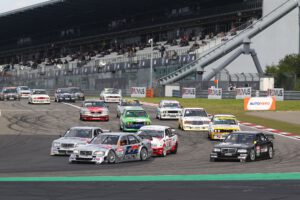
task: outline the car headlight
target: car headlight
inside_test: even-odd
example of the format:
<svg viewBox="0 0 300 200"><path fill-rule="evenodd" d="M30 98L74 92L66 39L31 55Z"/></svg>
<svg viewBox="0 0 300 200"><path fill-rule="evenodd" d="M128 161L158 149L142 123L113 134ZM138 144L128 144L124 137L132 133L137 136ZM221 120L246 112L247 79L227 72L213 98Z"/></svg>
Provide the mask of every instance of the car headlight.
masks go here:
<svg viewBox="0 0 300 200"><path fill-rule="evenodd" d="M152 123L149 121L145 123L148 125L150 125Z"/></svg>
<svg viewBox="0 0 300 200"><path fill-rule="evenodd" d="M132 122L128 122L125 124L130 125L132 124Z"/></svg>
<svg viewBox="0 0 300 200"><path fill-rule="evenodd" d="M54 147L60 147L60 143L58 142L53 142L52 145Z"/></svg>
<svg viewBox="0 0 300 200"><path fill-rule="evenodd" d="M236 152L241 153L247 153L247 149L238 149L238 151Z"/></svg>
<svg viewBox="0 0 300 200"><path fill-rule="evenodd" d="M75 154L79 154L79 150L74 150L73 153Z"/></svg>
<svg viewBox="0 0 300 200"><path fill-rule="evenodd" d="M101 151L95 151L93 155L96 156L104 156L105 154L105 152Z"/></svg>
<svg viewBox="0 0 300 200"><path fill-rule="evenodd" d="M221 149L219 148L213 148L213 152L221 152Z"/></svg>

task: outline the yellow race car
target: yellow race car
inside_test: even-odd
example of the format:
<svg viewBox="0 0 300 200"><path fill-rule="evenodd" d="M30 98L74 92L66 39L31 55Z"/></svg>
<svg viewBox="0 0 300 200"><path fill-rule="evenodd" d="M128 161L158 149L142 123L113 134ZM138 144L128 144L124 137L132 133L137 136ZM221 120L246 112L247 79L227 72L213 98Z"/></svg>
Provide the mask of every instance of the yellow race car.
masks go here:
<svg viewBox="0 0 300 200"><path fill-rule="evenodd" d="M234 115L220 114L216 114L218 115L214 115L211 122L209 126L209 129L208 138L212 140L222 140L226 138L229 133L237 131L240 131L240 127L235 116Z"/></svg>

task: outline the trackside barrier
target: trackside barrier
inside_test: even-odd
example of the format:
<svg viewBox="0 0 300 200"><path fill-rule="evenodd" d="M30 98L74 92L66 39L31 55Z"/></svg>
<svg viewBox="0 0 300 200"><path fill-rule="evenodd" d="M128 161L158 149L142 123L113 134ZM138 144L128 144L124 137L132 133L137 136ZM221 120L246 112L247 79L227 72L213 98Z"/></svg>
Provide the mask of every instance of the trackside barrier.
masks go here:
<svg viewBox="0 0 300 200"><path fill-rule="evenodd" d="M186 87L182 88L182 98L196 98L196 88L184 88Z"/></svg>
<svg viewBox="0 0 300 200"><path fill-rule="evenodd" d="M146 87L132 87L131 90L131 97L135 97L140 98L146 97L147 90Z"/></svg>
<svg viewBox="0 0 300 200"><path fill-rule="evenodd" d="M146 97L149 98L153 98L154 96L154 92L153 88L148 88L146 91Z"/></svg>
<svg viewBox="0 0 300 200"><path fill-rule="evenodd" d="M209 88L208 91L208 99L222 99L222 89L220 88Z"/></svg>
<svg viewBox="0 0 300 200"><path fill-rule="evenodd" d="M172 90L172 97L177 97L177 98L181 97L181 93L180 90Z"/></svg>
<svg viewBox="0 0 300 200"><path fill-rule="evenodd" d="M275 97L276 101L284 101L284 89L282 88L276 88L272 89L268 89L267 94L267 95L271 97Z"/></svg>
<svg viewBox="0 0 300 200"><path fill-rule="evenodd" d="M237 88L235 89L236 93L236 99L239 99L250 98L252 93L252 88L250 87L246 87L242 88Z"/></svg>

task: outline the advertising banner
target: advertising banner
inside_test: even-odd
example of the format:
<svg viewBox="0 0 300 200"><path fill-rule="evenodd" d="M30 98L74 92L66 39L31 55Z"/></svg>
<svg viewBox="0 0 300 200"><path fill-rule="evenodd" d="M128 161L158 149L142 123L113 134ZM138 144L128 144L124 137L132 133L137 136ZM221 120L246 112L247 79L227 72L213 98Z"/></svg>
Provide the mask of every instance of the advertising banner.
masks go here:
<svg viewBox="0 0 300 200"><path fill-rule="evenodd" d="M132 87L131 90L131 97L141 98L142 97L146 97L146 87Z"/></svg>
<svg viewBox="0 0 300 200"><path fill-rule="evenodd" d="M276 101L284 101L284 89L282 88L276 88L272 89L268 89L267 94L267 96L274 97L275 97Z"/></svg>
<svg viewBox="0 0 300 200"><path fill-rule="evenodd" d="M236 93L236 99L238 99L251 98L251 87L246 87L242 88L237 88L235 89Z"/></svg>
<svg viewBox="0 0 300 200"><path fill-rule="evenodd" d="M222 99L222 89L220 88L209 88L208 91L208 99Z"/></svg>
<svg viewBox="0 0 300 200"><path fill-rule="evenodd" d="M246 110L251 111L249 110L256 111L271 110L275 110L276 108L276 101L275 97L254 97L252 98L245 98L244 101L244 110Z"/></svg>
<svg viewBox="0 0 300 200"><path fill-rule="evenodd" d="M182 88L182 98L196 98L196 88Z"/></svg>

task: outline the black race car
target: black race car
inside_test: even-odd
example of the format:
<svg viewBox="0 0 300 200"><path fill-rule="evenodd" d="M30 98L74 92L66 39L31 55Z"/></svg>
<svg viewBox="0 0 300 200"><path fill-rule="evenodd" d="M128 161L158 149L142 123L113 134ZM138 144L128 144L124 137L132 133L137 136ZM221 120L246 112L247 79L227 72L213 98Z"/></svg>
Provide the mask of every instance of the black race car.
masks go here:
<svg viewBox="0 0 300 200"><path fill-rule="evenodd" d="M55 99L55 102L75 102L76 100L75 94L71 92L69 88L58 88L55 93L54 95Z"/></svg>
<svg viewBox="0 0 300 200"><path fill-rule="evenodd" d="M224 141L214 146L214 147L210 156L210 160L212 161L224 159L230 160L231 159L240 160L241 162L248 161L254 161L258 158L264 157L267 158L272 159L274 155L274 149L272 140L275 137L271 134L264 134L260 132L242 131L238 131L240 132L235 132L228 135Z"/></svg>

